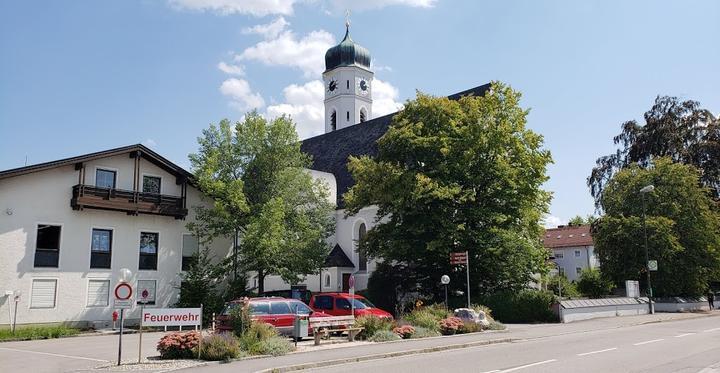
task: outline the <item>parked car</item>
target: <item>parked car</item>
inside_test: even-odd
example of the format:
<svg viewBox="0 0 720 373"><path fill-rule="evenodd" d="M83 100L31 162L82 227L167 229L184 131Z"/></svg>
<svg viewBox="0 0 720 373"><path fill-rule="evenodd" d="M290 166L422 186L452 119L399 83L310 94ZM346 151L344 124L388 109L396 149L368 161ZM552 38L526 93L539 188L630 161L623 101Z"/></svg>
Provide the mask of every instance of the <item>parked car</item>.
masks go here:
<svg viewBox="0 0 720 373"><path fill-rule="evenodd" d="M348 293L334 293L321 293L313 295L309 304L312 309L317 312L322 312L334 316L344 316L351 315L353 306L354 306L354 317L370 315L382 318L393 319L392 314L376 307L369 301L365 298L359 295L351 295Z"/></svg>
<svg viewBox="0 0 720 373"><path fill-rule="evenodd" d="M459 308L454 310L454 316L459 318L465 322L472 322L486 327L490 325L490 323L483 311L477 311L473 309L467 308Z"/></svg>
<svg viewBox="0 0 720 373"><path fill-rule="evenodd" d="M216 316L216 325L215 327L218 332L231 331L232 327L230 316L231 312L238 307L242 307L243 303L247 300L250 316L253 321L263 322L274 326L281 335L292 335L294 321L297 316L328 317L329 315L323 312L318 312L313 310L304 303L298 300L279 297L260 297L262 298L239 299L227 303L220 315ZM309 335L313 331L309 329Z"/></svg>
<svg viewBox="0 0 720 373"><path fill-rule="evenodd" d="M289 289L287 290L276 290L264 292L261 296L264 297L281 297L289 299L296 299L308 304L311 298L312 294L309 290L305 289Z"/></svg>

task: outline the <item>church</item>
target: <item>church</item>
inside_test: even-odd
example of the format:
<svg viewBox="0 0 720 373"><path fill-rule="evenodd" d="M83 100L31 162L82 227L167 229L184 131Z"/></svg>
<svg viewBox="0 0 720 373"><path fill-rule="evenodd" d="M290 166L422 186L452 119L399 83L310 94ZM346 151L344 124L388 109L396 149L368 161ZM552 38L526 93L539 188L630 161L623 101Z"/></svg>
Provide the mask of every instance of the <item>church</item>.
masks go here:
<svg viewBox="0 0 720 373"><path fill-rule="evenodd" d="M371 69L371 56L368 50L352 40L349 31L349 23L346 23L346 33L341 42L327 50L325 57L325 70L322 75L325 87L324 111L325 115L325 134L303 140L301 150L313 157L311 174L327 183L336 208L334 216L336 222L334 234L329 238L332 249L325 261L325 266L319 275L308 275L302 283L289 285L277 276L266 276L264 285L266 291L296 289L331 292L338 291L347 292L350 287L350 277L353 276L355 289L360 290L367 288L368 280L375 266L374 260L369 260L357 250L359 241L376 223L377 206L367 206L355 215L345 217L343 194L351 188L354 181L347 168L349 156L377 155L377 140L385 134L395 113L373 118L372 103L372 90L374 73ZM468 95L482 96L490 87L489 83L448 96L449 100ZM251 277L249 286L256 289L257 279Z"/></svg>

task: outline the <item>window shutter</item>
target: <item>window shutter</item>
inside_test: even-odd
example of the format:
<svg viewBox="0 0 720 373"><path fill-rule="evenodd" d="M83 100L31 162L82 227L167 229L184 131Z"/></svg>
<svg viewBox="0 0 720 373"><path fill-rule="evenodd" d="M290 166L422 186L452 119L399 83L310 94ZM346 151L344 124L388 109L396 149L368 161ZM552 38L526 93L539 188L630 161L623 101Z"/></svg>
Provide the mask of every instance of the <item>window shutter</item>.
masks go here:
<svg viewBox="0 0 720 373"><path fill-rule="evenodd" d="M57 280L51 279L37 279L32 282L31 308L54 308L56 296Z"/></svg>
<svg viewBox="0 0 720 373"><path fill-rule="evenodd" d="M88 292L87 307L95 307L106 306L108 305L110 280L89 280L88 285Z"/></svg>

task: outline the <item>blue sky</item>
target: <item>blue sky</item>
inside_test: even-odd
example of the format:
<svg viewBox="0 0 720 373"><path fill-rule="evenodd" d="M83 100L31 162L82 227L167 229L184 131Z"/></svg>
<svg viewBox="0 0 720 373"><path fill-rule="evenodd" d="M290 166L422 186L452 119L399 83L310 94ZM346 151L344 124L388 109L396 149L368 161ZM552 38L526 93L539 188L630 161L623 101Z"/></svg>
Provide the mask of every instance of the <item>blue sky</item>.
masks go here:
<svg viewBox="0 0 720 373"><path fill-rule="evenodd" d="M245 110L255 107L265 114L293 113L303 138L322 132L322 86L318 85L325 49L343 37L345 8L352 9L351 37L371 51L377 80L374 87L375 115L392 110L419 90L443 96L498 79L523 92L523 106L530 108L529 127L542 134L555 159L546 188L554 193L549 223L562 222L577 214L593 213L593 205L585 181L597 157L613 151L612 139L623 120L640 119L658 94L697 100L714 112L720 112L720 1L605 1L315 0L215 0L49 1L0 1L0 170L31 164L141 142L187 168L187 154L196 150L196 138L204 127L223 118L239 119Z"/></svg>

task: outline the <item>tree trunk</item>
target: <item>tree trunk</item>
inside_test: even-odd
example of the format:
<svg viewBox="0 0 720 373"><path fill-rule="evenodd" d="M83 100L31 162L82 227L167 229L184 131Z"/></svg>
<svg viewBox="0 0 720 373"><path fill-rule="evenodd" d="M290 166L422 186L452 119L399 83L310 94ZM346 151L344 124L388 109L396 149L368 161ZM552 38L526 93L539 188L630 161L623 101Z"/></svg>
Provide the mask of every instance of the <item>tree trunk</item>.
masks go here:
<svg viewBox="0 0 720 373"><path fill-rule="evenodd" d="M262 270L258 270L258 295L262 295L264 292L264 284L265 272Z"/></svg>
<svg viewBox="0 0 720 373"><path fill-rule="evenodd" d="M233 282L237 281L237 265L238 259L237 261L238 251L238 232L239 231L235 230L233 240Z"/></svg>

